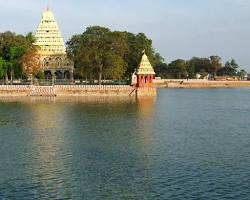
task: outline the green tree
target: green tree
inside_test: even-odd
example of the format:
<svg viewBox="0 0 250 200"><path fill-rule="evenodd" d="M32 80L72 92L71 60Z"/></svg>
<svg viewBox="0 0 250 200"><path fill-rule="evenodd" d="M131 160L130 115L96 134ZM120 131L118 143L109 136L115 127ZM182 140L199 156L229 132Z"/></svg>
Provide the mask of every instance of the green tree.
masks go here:
<svg viewBox="0 0 250 200"><path fill-rule="evenodd" d="M135 70L138 66L141 59L142 53L144 50L148 57L152 65L155 66L155 65L158 61L158 59L161 59L159 54L157 55L158 57L155 56L155 52L152 45L152 40L149 39L144 33L140 33L136 35L132 33L126 32L124 32L126 35L128 47L125 58L125 62L127 63L127 68L125 74L126 77L131 78L131 76L134 72Z"/></svg>
<svg viewBox="0 0 250 200"><path fill-rule="evenodd" d="M194 57L188 62L189 68L193 69L194 73L198 73L202 74L205 73L209 73L213 72L212 67L210 60L211 59L206 58L202 58Z"/></svg>
<svg viewBox="0 0 250 200"><path fill-rule="evenodd" d="M221 57L217 56L210 56L211 68L211 72L215 75L218 71L218 70L222 68Z"/></svg>
<svg viewBox="0 0 250 200"><path fill-rule="evenodd" d="M229 76L234 77L232 76L237 76L238 69L239 67L235 60L233 58L231 61L227 61L225 64L225 66L218 71L218 75L221 76Z"/></svg>
<svg viewBox="0 0 250 200"><path fill-rule="evenodd" d="M105 76L112 78L122 77L124 73L125 69L125 63L123 59L125 57L125 53L127 49L126 36L124 33L118 32L112 32L107 28L96 26L93 27L88 27L86 31L82 34L73 36L71 40L67 44L67 50L69 55L75 62L75 66L78 68L82 68L82 70L77 70L84 74L92 74L95 76L92 78L97 78L100 85L103 76Z"/></svg>
<svg viewBox="0 0 250 200"><path fill-rule="evenodd" d="M2 78L6 75L8 66L8 64L1 56L0 59L0 78Z"/></svg>
<svg viewBox="0 0 250 200"><path fill-rule="evenodd" d="M173 78L184 78L186 76L187 72L187 62L185 60L179 59L177 60L176 60L172 62L168 65L168 69L167 71L170 77Z"/></svg>
<svg viewBox="0 0 250 200"><path fill-rule="evenodd" d="M236 73L239 67L235 60L233 58L230 63L231 67L235 70L235 74Z"/></svg>
<svg viewBox="0 0 250 200"><path fill-rule="evenodd" d="M241 80L244 79L247 74L247 72L243 69L239 71L238 71L237 75Z"/></svg>
<svg viewBox="0 0 250 200"><path fill-rule="evenodd" d="M11 80L12 80L13 73L16 77L21 77L22 74L21 69L21 60L23 55L33 46L34 38L32 34L33 33L29 33L25 36L16 34L8 31L9 32L0 33L0 55L4 60L8 62L7 71L6 73L10 76Z"/></svg>

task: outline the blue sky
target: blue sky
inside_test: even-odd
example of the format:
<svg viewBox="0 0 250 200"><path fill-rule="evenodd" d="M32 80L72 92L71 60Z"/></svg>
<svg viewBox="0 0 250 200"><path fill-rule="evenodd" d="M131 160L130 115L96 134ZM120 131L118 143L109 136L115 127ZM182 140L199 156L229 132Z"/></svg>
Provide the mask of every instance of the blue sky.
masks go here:
<svg viewBox="0 0 250 200"><path fill-rule="evenodd" d="M178 58L188 59L194 56L207 57L211 55L218 55L222 57L224 62L234 57L239 65L246 69L250 72L250 0L126 0L122 1L116 0L93 0L89 1L77 0L0 0L0 17L1 21L0 26L0 32L10 30L19 33L26 33L30 31L35 31L40 20L42 12L48 4L55 14L62 33L66 41L74 34L83 32L87 26L94 25L106 26L114 30L125 30L136 33L143 32L152 39L156 50L169 62Z"/></svg>

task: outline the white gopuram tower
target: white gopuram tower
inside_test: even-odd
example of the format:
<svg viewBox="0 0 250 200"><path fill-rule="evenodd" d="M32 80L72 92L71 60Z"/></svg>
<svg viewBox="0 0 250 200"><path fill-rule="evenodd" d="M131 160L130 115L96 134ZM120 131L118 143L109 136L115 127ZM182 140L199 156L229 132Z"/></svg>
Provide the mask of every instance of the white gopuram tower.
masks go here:
<svg viewBox="0 0 250 200"><path fill-rule="evenodd" d="M42 15L42 18L35 35L35 41L34 45L39 47L38 51L42 59L44 73L46 78L59 79L73 79L73 71L74 65L72 61L67 57L64 41L61 34L53 13L51 10L47 9Z"/></svg>

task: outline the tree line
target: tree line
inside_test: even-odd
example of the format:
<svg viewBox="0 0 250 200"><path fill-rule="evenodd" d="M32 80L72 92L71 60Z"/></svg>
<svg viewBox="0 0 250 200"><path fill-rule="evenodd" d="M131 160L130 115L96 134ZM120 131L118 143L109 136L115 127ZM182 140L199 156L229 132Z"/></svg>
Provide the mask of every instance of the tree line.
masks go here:
<svg viewBox="0 0 250 200"><path fill-rule="evenodd" d="M196 78L198 74L199 75L201 79L202 78L210 76L211 80L217 76L237 77L243 79L244 77L247 73L244 69L241 69L234 59L228 61L224 64L222 63L221 58L222 57L216 56L210 56L209 58L205 58L193 57L192 59L188 60L178 59L168 64L166 63L159 63L155 68L157 75L163 78L174 79L182 78L186 78L187 76L190 78Z"/></svg>
<svg viewBox="0 0 250 200"><path fill-rule="evenodd" d="M100 84L102 80L129 80L139 64L142 54L143 49L148 56L151 63L155 69L156 75L165 78L184 78L188 74L190 78L195 78L197 73L203 78L209 74L212 76L243 76L247 73L239 67L235 60L229 61L223 65L219 56L211 56L208 58L201 58L195 57L189 60L178 59L170 63L166 63L163 58L153 47L153 42L143 33L134 34L126 31L112 31L106 27L92 26L86 29L83 33L79 34L73 35L66 44L68 57L74 61L75 69L74 76L78 79L87 79L91 81L98 80ZM39 60L38 49L33 45L34 41L34 37L31 32L24 36L7 31L9 32L0 33L0 78L11 79L26 79L31 75L38 78L44 78L42 71L42 64Z"/></svg>
<svg viewBox="0 0 250 200"><path fill-rule="evenodd" d="M173 79L184 78L187 76L190 78L196 78L198 73L201 79L202 78L210 76L213 80L216 76L220 76L237 77L243 79L244 77L247 73L244 69L241 69L234 59L227 61L224 65L222 62L220 57L218 56L211 56L208 58L204 58L194 57L189 60L186 60L178 59L168 64L164 63L160 63L158 66L157 64L155 69L157 74L157 75L163 78Z"/></svg>

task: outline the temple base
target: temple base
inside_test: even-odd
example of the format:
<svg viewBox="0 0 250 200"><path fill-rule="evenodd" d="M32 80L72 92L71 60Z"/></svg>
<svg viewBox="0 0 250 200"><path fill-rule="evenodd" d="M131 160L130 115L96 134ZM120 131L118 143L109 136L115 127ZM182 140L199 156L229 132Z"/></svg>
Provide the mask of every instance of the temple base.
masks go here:
<svg viewBox="0 0 250 200"><path fill-rule="evenodd" d="M136 96L157 96L157 91L156 87L138 87L136 91Z"/></svg>

